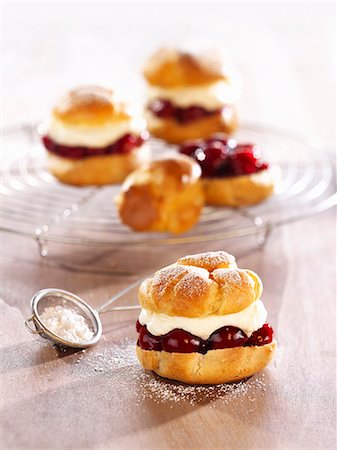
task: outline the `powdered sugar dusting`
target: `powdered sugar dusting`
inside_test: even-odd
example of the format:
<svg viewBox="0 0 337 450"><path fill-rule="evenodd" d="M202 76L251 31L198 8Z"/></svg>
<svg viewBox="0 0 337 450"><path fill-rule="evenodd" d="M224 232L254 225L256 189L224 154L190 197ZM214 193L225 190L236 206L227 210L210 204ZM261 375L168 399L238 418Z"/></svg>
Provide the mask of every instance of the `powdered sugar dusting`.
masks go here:
<svg viewBox="0 0 337 450"><path fill-rule="evenodd" d="M238 269L218 269L212 272L211 276L220 286L223 292L231 294L235 289L240 288L245 289L253 289L253 282L251 278L247 274L244 270Z"/></svg>
<svg viewBox="0 0 337 450"><path fill-rule="evenodd" d="M152 289L156 290L158 296L162 296L166 294L167 291L174 288L175 284L179 282L181 278L183 278L188 272L188 268L180 266L176 264L171 265L166 267L156 272L154 278L153 277Z"/></svg>
<svg viewBox="0 0 337 450"><path fill-rule="evenodd" d="M224 282L233 284L238 285L242 284L242 275L245 271L238 269L227 269L221 268L223 269L217 269L212 272L212 278L217 281L220 282Z"/></svg>
<svg viewBox="0 0 337 450"><path fill-rule="evenodd" d="M191 301L199 299L201 296L205 296L207 293L209 288L212 281L208 279L206 280L194 272L191 272L182 278L176 285L174 289L174 295L178 298L185 298Z"/></svg>
<svg viewBox="0 0 337 450"><path fill-rule="evenodd" d="M207 385L187 385L162 378L153 373L142 368L137 359L135 349L135 343L129 339L105 348L98 352L81 352L76 361L79 368L83 364L84 376L109 376L109 379L113 378L113 382L120 390L124 390L132 394L138 404L149 400L155 403L168 403L171 408L176 403L186 403L192 405L207 403L215 405L215 401L229 404L234 401L246 401L253 402L257 396L263 396L267 386L264 380L264 374L262 373L245 381L229 384L205 386Z"/></svg>
<svg viewBox="0 0 337 450"><path fill-rule="evenodd" d="M210 272L218 268L236 268L237 266L235 259L235 257L231 255L224 251L218 251L216 252L208 252L200 254L190 255L184 257L178 260L178 264L186 265L195 266L201 267L206 269Z"/></svg>

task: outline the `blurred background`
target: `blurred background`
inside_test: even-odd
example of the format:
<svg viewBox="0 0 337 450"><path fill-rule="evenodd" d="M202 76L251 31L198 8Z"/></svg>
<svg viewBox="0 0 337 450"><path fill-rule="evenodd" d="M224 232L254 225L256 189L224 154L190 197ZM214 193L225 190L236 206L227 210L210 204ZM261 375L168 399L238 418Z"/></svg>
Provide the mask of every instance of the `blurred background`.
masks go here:
<svg viewBox="0 0 337 450"><path fill-rule="evenodd" d="M260 2L228 2L224 3L206 2L153 3L124 1L109 3L92 2L40 3L6 3L3 7L3 127L25 122L35 122L47 115L55 100L66 90L79 84L94 83L115 87L127 98L141 104L145 88L141 73L142 66L146 58L161 44L179 43L187 39L208 39L229 50L243 77L243 93L240 104L241 118L245 120L287 128L329 145L334 143L336 118L335 107L335 3L319 2L264 3Z"/></svg>

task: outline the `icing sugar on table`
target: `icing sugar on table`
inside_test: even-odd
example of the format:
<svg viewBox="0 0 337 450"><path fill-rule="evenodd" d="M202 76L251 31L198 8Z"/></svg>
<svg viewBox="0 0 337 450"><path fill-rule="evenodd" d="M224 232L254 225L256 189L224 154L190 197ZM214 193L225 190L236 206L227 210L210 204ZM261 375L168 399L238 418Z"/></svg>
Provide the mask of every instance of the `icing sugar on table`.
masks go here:
<svg viewBox="0 0 337 450"><path fill-rule="evenodd" d="M219 401L225 404L230 404L233 400L240 401L248 400L252 402L259 396L263 396L268 384L264 379L265 374L261 373L247 380L236 383L217 385L188 385L161 378L151 372L144 370L140 365L137 359L135 349L135 341L127 339L109 346L105 345L103 349L97 352L84 350L77 354L76 365L81 374L86 377L108 376L112 378L118 378L118 384L121 390L133 391L139 404L149 400L155 403L170 403L172 408L175 403L186 403L194 405Z"/></svg>

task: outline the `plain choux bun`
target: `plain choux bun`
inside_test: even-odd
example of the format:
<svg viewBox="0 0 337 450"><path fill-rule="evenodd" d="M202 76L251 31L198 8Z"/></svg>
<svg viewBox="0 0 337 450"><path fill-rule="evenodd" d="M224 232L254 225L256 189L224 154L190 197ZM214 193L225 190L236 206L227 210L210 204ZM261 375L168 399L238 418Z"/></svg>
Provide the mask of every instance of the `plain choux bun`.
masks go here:
<svg viewBox="0 0 337 450"><path fill-rule="evenodd" d="M225 178L202 178L205 194L206 204L217 206L228 206L237 207L255 204L264 200L273 194L277 180L278 171L276 167L272 167L256 173Z"/></svg>
<svg viewBox="0 0 337 450"><path fill-rule="evenodd" d="M200 179L201 171L199 165L190 158L183 155L172 154L153 161L139 168L128 176L123 184L121 192L117 201L117 205L120 217L123 223L137 231L167 231L173 233L181 233L189 229L198 221L204 202L204 195Z"/></svg>
<svg viewBox="0 0 337 450"><path fill-rule="evenodd" d="M136 350L138 358L141 364L145 369L153 371L160 376L190 384L219 384L237 381L249 377L265 368L272 359L276 348L276 340L268 344L261 346L255 346L239 347L216 350L209 350L206 354L196 353L171 353L163 351L155 351L143 350L137 345Z"/></svg>
<svg viewBox="0 0 337 450"><path fill-rule="evenodd" d="M189 86L210 84L222 80L228 81L228 67L216 49L211 49L200 51L187 50L167 47L161 48L150 57L144 68L144 75L147 81L151 85L166 88L188 87Z"/></svg>
<svg viewBox="0 0 337 450"><path fill-rule="evenodd" d="M102 87L89 85L76 88L70 91L57 103L52 112L54 118L67 126L77 126L81 125L94 127L111 123L117 123L121 121L130 120L132 117L125 104L117 100L112 90Z"/></svg>
<svg viewBox="0 0 337 450"><path fill-rule="evenodd" d="M139 301L142 308L158 313L163 313L171 316L194 317L202 318L211 315L223 315L236 313L248 307L262 295L262 283L258 275L251 271L237 268L234 257L222 251L189 256L182 258L175 263L156 272L153 277L143 281L139 289Z"/></svg>
<svg viewBox="0 0 337 450"><path fill-rule="evenodd" d="M227 104L221 112L204 117L197 120L186 123L179 123L173 119L167 119L163 120L159 119L150 112L148 111L146 115L149 133L158 138L174 144L180 144L191 139L205 139L216 133L232 134L236 130L237 126L237 114L234 106Z"/></svg>

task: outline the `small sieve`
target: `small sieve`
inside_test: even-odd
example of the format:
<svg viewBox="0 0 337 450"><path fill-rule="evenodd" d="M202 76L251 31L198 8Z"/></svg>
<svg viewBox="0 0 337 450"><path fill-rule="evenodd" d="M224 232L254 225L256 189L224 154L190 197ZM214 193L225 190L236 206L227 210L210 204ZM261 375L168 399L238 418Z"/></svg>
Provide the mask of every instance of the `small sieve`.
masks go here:
<svg viewBox="0 0 337 450"><path fill-rule="evenodd" d="M51 288L41 290L34 295L31 300L31 308L32 316L24 322L29 331L34 334L38 334L45 338L47 338L60 345L73 348L86 348L95 345L100 339L102 335L102 325L100 315L107 312L133 310L140 309L140 305L120 306L107 309L107 307L138 285L143 280L140 280L130 285L118 293L96 309L92 307L81 298L70 292L61 289ZM57 334L49 328L41 316L46 308L52 307L61 306L83 317L89 329L92 333L92 337L89 340L77 342L67 339ZM30 325L33 324L34 328Z"/></svg>

